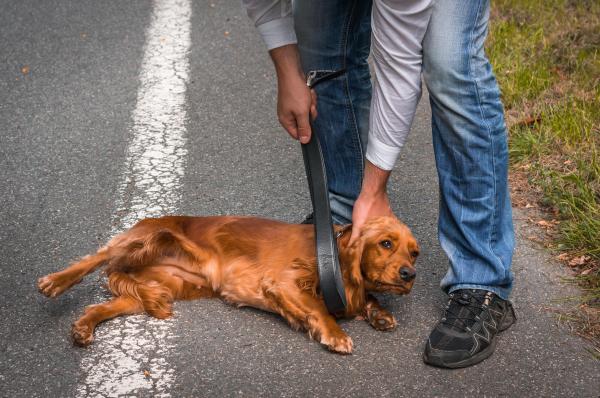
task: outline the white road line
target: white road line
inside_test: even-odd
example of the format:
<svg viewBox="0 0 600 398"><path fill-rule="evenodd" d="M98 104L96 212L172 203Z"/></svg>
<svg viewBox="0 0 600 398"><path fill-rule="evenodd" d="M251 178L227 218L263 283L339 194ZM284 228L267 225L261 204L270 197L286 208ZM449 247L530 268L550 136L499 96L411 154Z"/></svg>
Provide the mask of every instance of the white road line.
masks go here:
<svg viewBox="0 0 600 398"><path fill-rule="evenodd" d="M125 167L117 201L117 211L112 230L112 236L133 225L139 219L176 212L181 196L181 187L186 158L186 125L185 95L189 74L188 54L191 44L191 15L192 9L190 0L154 0L152 20L146 34L146 42L140 75L140 82L136 107L133 114L132 140L128 148ZM77 389L77 397L103 397L141 395L160 397L170 397L169 389L175 378L175 368L164 359L174 345L170 322L139 315L118 319L98 328L95 341L81 363L82 376Z"/></svg>

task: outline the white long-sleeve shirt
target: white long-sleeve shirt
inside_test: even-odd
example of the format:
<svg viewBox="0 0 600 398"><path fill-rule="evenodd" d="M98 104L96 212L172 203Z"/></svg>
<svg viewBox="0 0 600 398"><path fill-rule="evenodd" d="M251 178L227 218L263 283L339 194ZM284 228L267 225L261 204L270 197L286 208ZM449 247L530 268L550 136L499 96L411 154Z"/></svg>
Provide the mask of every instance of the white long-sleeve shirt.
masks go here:
<svg viewBox="0 0 600 398"><path fill-rule="evenodd" d="M294 29L294 24L292 14L291 0L241 0L247 11L247 14L254 23L269 50L289 44L295 44L297 41Z"/></svg>
<svg viewBox="0 0 600 398"><path fill-rule="evenodd" d="M372 163L383 170L391 170L394 166L411 127L421 93L422 41L428 26L431 13L432 0L375 0L373 5L372 20L372 52L375 74L369 124L369 132L366 158ZM288 44L297 43L290 0L242 0L249 16L256 26L269 50Z"/></svg>
<svg viewBox="0 0 600 398"><path fill-rule="evenodd" d="M370 112L368 141L366 158L377 167L386 170L392 170L410 131L418 103L421 96L422 43L431 15L433 0L375 0L373 4L372 19L372 53L375 76Z"/></svg>

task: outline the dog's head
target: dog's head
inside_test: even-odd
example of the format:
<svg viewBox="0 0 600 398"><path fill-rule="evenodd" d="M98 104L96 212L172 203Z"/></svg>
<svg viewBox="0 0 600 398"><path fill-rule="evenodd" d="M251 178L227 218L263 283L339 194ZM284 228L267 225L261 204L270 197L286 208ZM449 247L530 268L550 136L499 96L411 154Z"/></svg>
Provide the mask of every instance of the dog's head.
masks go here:
<svg viewBox="0 0 600 398"><path fill-rule="evenodd" d="M365 289L370 291L387 292L398 294L405 294L411 291L416 274L415 262L420 250L417 242L408 227L394 217L381 217L370 220L362 226L360 237L342 251L350 270L350 279L355 283L364 285Z"/></svg>

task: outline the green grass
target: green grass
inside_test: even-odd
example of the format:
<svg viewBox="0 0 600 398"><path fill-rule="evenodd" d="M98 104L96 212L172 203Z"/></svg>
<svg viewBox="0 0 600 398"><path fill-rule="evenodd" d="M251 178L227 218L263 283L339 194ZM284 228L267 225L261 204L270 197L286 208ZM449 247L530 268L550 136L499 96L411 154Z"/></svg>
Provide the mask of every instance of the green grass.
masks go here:
<svg viewBox="0 0 600 398"><path fill-rule="evenodd" d="M563 217L561 232L558 248L562 250L567 250L579 255L588 255L593 258L600 259L600 207L598 201L600 191L597 186L600 181L600 165L598 155L594 154L589 161L579 161L571 173L558 172L553 170L543 169L547 177L540 181L544 189L545 199L548 204L557 206L560 213Z"/></svg>
<svg viewBox="0 0 600 398"><path fill-rule="evenodd" d="M502 84L502 90L505 102L511 104L517 104L525 100L530 100L534 99L550 86L555 77L545 51L544 32L543 28L520 23L513 20L499 20L493 27L494 45L489 47L488 51L490 58L494 60L497 77Z"/></svg>
<svg viewBox="0 0 600 398"><path fill-rule="evenodd" d="M589 256L589 262L578 270L582 273L574 279L584 289L580 301L586 310L585 333L600 346L600 69L600 0L494 0L492 4L492 11L487 51L499 81L509 127L509 142L511 165L515 169L526 167L532 191L540 193L539 202L561 221L552 247L573 256ZM597 318L589 317L589 313L598 314Z"/></svg>

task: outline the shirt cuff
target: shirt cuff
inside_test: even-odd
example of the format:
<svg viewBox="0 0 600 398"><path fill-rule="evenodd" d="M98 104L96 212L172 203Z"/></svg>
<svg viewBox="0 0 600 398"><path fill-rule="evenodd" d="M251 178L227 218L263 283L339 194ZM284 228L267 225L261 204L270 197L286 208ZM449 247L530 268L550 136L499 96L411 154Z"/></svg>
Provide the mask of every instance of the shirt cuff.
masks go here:
<svg viewBox="0 0 600 398"><path fill-rule="evenodd" d="M366 158L376 166L384 170L388 171L392 170L398 158L401 151L401 147L390 146L382 142L375 137L375 135L370 132L369 134L367 147Z"/></svg>
<svg viewBox="0 0 600 398"><path fill-rule="evenodd" d="M297 40L294 28L293 17L285 17L278 19L272 20L257 26L257 28L263 39L269 51L275 48L290 44L296 44Z"/></svg>

